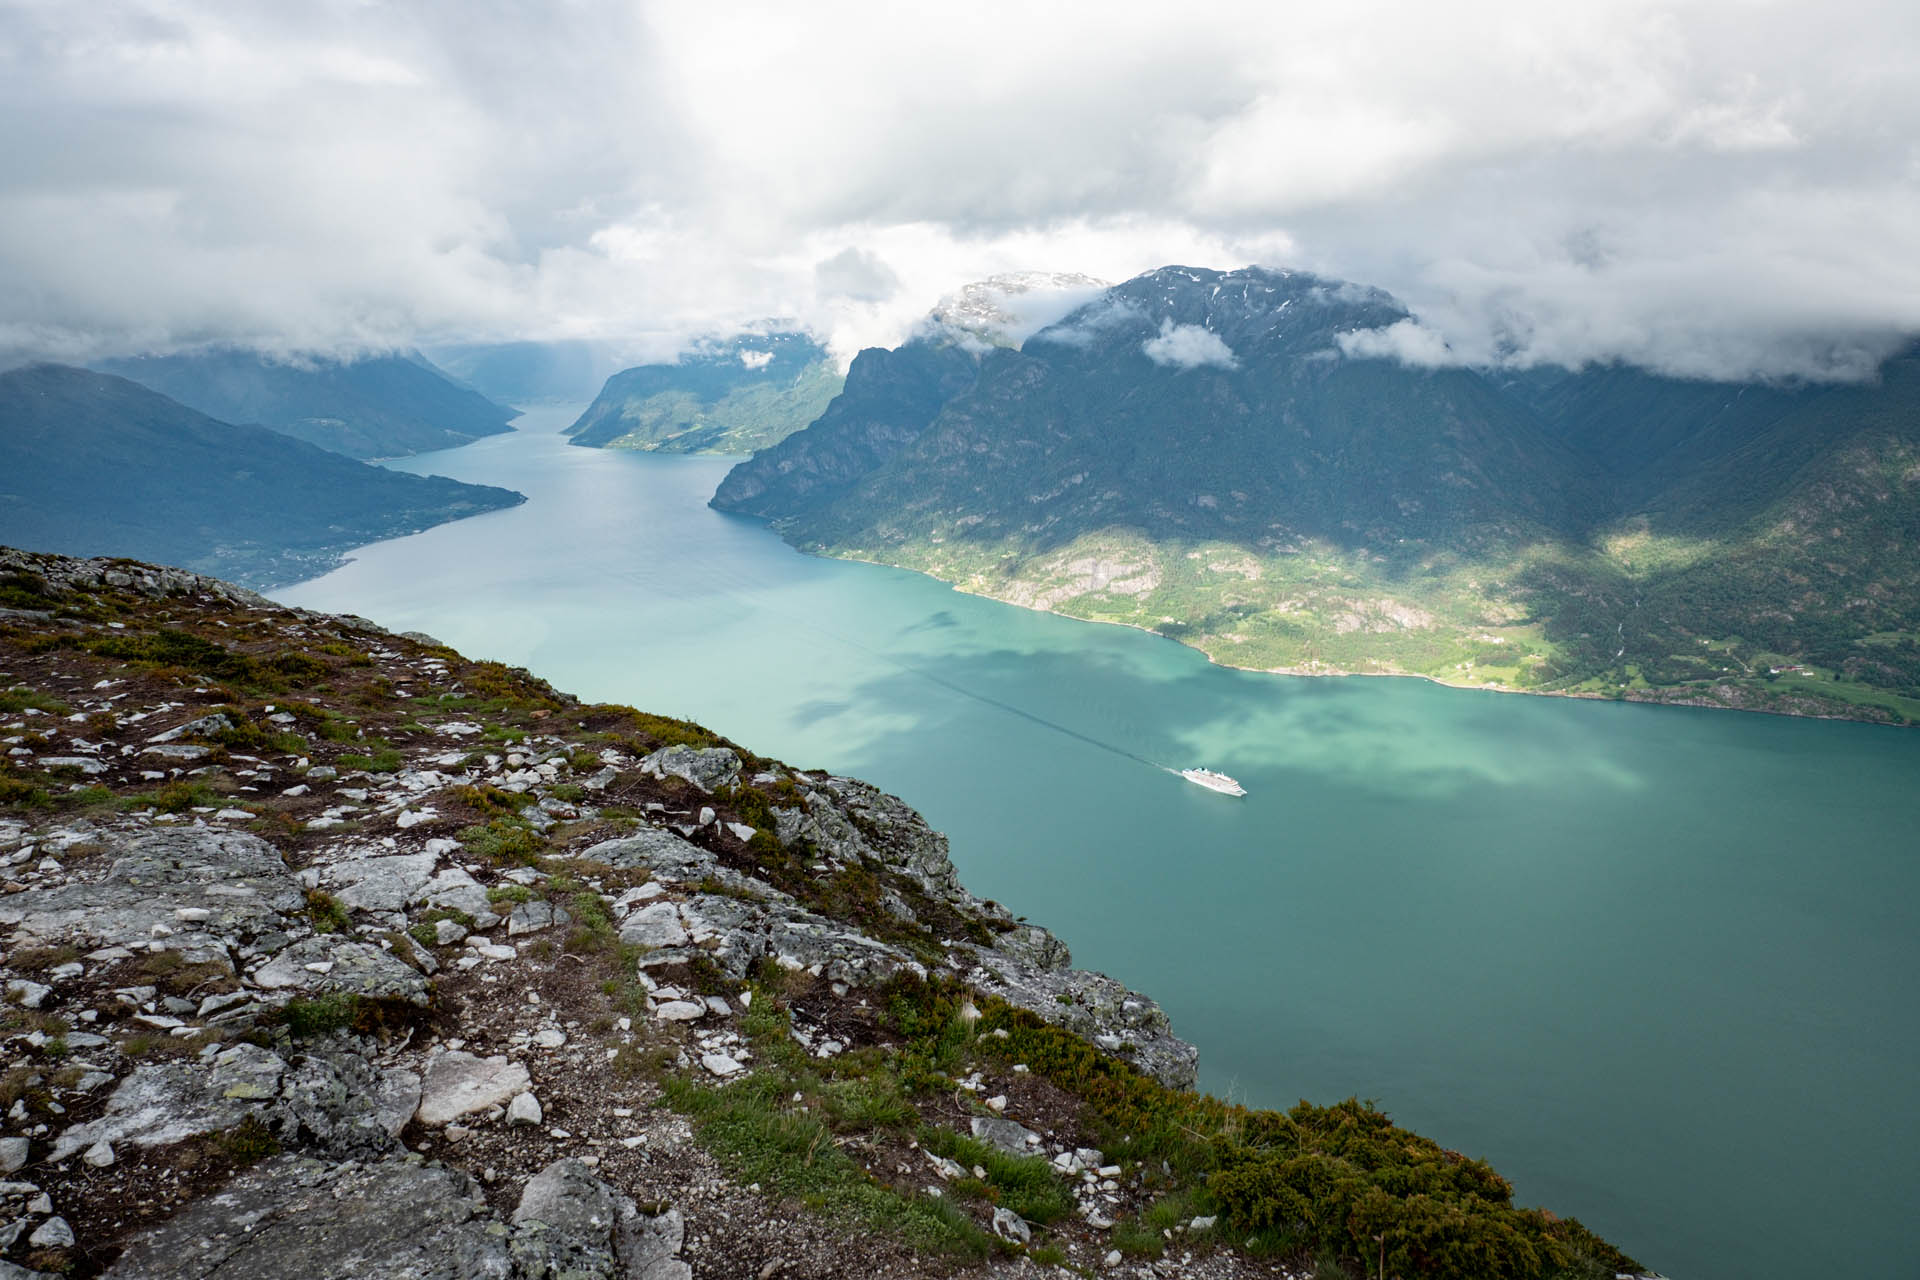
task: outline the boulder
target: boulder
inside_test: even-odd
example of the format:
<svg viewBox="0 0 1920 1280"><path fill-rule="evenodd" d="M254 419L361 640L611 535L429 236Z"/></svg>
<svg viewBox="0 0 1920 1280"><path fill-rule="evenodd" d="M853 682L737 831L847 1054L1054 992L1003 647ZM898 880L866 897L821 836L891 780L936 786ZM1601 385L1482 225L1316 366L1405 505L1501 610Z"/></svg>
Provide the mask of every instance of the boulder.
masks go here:
<svg viewBox="0 0 1920 1280"><path fill-rule="evenodd" d="M424 1008L430 1001L427 977L376 945L330 935L317 935L285 947L267 963L249 975L249 980L263 989L296 992L307 997L338 993L377 999L394 999Z"/></svg>
<svg viewBox="0 0 1920 1280"><path fill-rule="evenodd" d="M1041 970L998 952L981 950L978 963L964 976L969 984L1085 1038L1172 1088L1189 1090L1196 1085L1198 1050L1172 1034L1170 1020L1157 1003L1103 974L1078 970Z"/></svg>
<svg viewBox="0 0 1920 1280"><path fill-rule="evenodd" d="M60 1280L55 1274L26 1268L0 1259L0 1280Z"/></svg>
<svg viewBox="0 0 1920 1280"><path fill-rule="evenodd" d="M529 1280L691 1280L691 1267L676 1257L683 1243L684 1227L680 1214L672 1209L658 1215L643 1214L632 1200L593 1175L584 1163L574 1158L555 1162L528 1181L512 1219L515 1229L511 1247L518 1274Z"/></svg>
<svg viewBox="0 0 1920 1280"><path fill-rule="evenodd" d="M776 808L776 833L784 845L806 839L828 860L857 865L871 860L913 879L929 896L971 903L951 862L946 838L928 826L921 816L902 801L858 779L830 777L807 790L805 808Z"/></svg>
<svg viewBox="0 0 1920 1280"><path fill-rule="evenodd" d="M477 1185L464 1172L392 1159L366 1164L331 1165L283 1155L242 1174L217 1193L194 1202L167 1221L134 1237L107 1275L112 1280L208 1280L236 1275L256 1280L509 1280L515 1276L506 1232L492 1219Z"/></svg>
<svg viewBox="0 0 1920 1280"><path fill-rule="evenodd" d="M1003 1240L1023 1245L1029 1243L1031 1232L1026 1222L1016 1212L1004 1207L995 1207L991 1222L992 1231Z"/></svg>
<svg viewBox="0 0 1920 1280"><path fill-rule="evenodd" d="M115 856L101 880L91 882L77 879L0 898L0 926L16 927L14 946L84 941L96 946L127 946L144 950L157 938L169 947L224 957L216 938L245 938L285 930L304 899L281 854L263 840L247 833L200 828L153 829L131 837L116 833L105 838ZM182 929L183 912L206 912L191 928Z"/></svg>
<svg viewBox="0 0 1920 1280"><path fill-rule="evenodd" d="M140 1065L115 1088L101 1117L66 1129L55 1142L48 1158L55 1163L101 1142L116 1146L158 1147L234 1127L251 1117L266 1118L278 1096L288 1065L279 1055L244 1042L219 1052L209 1064L195 1061Z"/></svg>
<svg viewBox="0 0 1920 1280"><path fill-rule="evenodd" d="M403 910L433 878L437 860L432 854L421 853L367 857L332 863L321 870L321 881L342 904L352 909L371 912L393 912Z"/></svg>
<svg viewBox="0 0 1920 1280"><path fill-rule="evenodd" d="M187 736L207 736L217 733L234 731L235 726L225 714L216 713L196 718L147 738L148 743L162 743L171 742Z"/></svg>
<svg viewBox="0 0 1920 1280"><path fill-rule="evenodd" d="M484 888L463 869L454 868L441 871L425 882L414 894L412 900L413 904L459 911L475 917L490 913L490 902Z"/></svg>
<svg viewBox="0 0 1920 1280"><path fill-rule="evenodd" d="M620 925L619 934L621 942L657 949L684 946L689 940L689 935L681 920L678 908L674 903L658 900L629 915Z"/></svg>
<svg viewBox="0 0 1920 1280"><path fill-rule="evenodd" d="M971 1119L971 1132L973 1137L1008 1153L1016 1155L1032 1155L1037 1148L1037 1144L1029 1140L1036 1136L1029 1130L1015 1121L1001 1117L984 1117L976 1116Z"/></svg>
<svg viewBox="0 0 1920 1280"><path fill-rule="evenodd" d="M640 761L639 768L655 778L680 777L706 793L736 782L741 772L741 762L737 753L725 748L694 749L683 744L658 749Z"/></svg>
<svg viewBox="0 0 1920 1280"><path fill-rule="evenodd" d="M424 1125L437 1128L463 1116L501 1106L530 1088L531 1079L526 1067L503 1056L481 1058L463 1051L441 1052L430 1061L421 1084L420 1101L414 1118Z"/></svg>

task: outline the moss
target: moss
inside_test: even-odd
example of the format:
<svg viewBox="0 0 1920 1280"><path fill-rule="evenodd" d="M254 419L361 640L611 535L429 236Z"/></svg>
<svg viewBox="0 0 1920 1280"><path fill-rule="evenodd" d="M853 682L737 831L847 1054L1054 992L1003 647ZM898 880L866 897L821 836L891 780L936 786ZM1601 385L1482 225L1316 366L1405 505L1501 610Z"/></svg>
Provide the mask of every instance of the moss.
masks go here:
<svg viewBox="0 0 1920 1280"><path fill-rule="evenodd" d="M405 765L405 758L399 751L379 740L368 740L368 745L377 745L378 749L371 754L359 753L345 753L336 758L336 766L345 770L358 770L373 773L391 773L399 771Z"/></svg>
<svg viewBox="0 0 1920 1280"><path fill-rule="evenodd" d="M547 850L547 841L519 818L494 818L483 826L473 826L462 829L458 837L469 852L493 862L507 864L532 865Z"/></svg>
<svg viewBox="0 0 1920 1280"><path fill-rule="evenodd" d="M21 778L0 774L0 806L18 809L38 809L50 807L52 797L42 788Z"/></svg>
<svg viewBox="0 0 1920 1280"><path fill-rule="evenodd" d="M453 795L461 803L482 813L501 814L515 814L533 802L534 798L531 794L514 792L488 785L473 786L463 784L453 788Z"/></svg>
<svg viewBox="0 0 1920 1280"><path fill-rule="evenodd" d="M24 973L41 973L60 965L78 961L81 953L71 943L53 946L20 948L7 955L7 963L9 967Z"/></svg>
<svg viewBox="0 0 1920 1280"><path fill-rule="evenodd" d="M581 955L609 952L618 945L618 934L613 924L605 899L600 895L564 877L557 877L547 885L549 898L561 902L573 920L562 949L570 954Z"/></svg>
<svg viewBox="0 0 1920 1280"><path fill-rule="evenodd" d="M126 808L141 808L150 807L165 813L183 813L195 808L218 807L226 804L227 796L203 779L182 779L166 783L151 793L127 795L121 802Z"/></svg>
<svg viewBox="0 0 1920 1280"><path fill-rule="evenodd" d="M0 714L16 714L30 709L41 711L53 716L65 716L73 713L70 705L57 697L22 686L15 686L0 691Z"/></svg>
<svg viewBox="0 0 1920 1280"><path fill-rule="evenodd" d="M238 989L239 985L230 966L221 960L188 961L181 952L173 949L150 954L136 965L135 970L145 981L154 985L164 995L186 997L228 993Z"/></svg>
<svg viewBox="0 0 1920 1280"><path fill-rule="evenodd" d="M307 1038L353 1027L359 1014L360 998L347 993L331 993L314 999L294 999L283 1008L282 1015L286 1026L295 1038Z"/></svg>
<svg viewBox="0 0 1920 1280"><path fill-rule="evenodd" d="M408 934L397 931L385 931L378 936L386 943L396 957L416 971L425 972L425 966L416 952L411 939Z"/></svg>
<svg viewBox="0 0 1920 1280"><path fill-rule="evenodd" d="M1001 1247L981 1230L962 1211L938 1198L905 1195L877 1182L835 1143L827 1125L789 1102L784 1080L759 1074L721 1088L709 1088L681 1078L668 1079L664 1094L667 1104L693 1118L696 1137L741 1182L758 1183L767 1194L797 1198L815 1210L841 1223L898 1237L914 1248L963 1259L982 1259Z"/></svg>
<svg viewBox="0 0 1920 1280"><path fill-rule="evenodd" d="M311 999L294 999L281 1009L279 1019L297 1040L348 1030L360 1035L389 1035L414 1026L425 1016L425 1011L403 1000L363 996L336 991Z"/></svg>
<svg viewBox="0 0 1920 1280"><path fill-rule="evenodd" d="M239 1124L216 1135L215 1142L221 1153L233 1167L244 1169L280 1153L281 1144L270 1128L256 1116L249 1116Z"/></svg>

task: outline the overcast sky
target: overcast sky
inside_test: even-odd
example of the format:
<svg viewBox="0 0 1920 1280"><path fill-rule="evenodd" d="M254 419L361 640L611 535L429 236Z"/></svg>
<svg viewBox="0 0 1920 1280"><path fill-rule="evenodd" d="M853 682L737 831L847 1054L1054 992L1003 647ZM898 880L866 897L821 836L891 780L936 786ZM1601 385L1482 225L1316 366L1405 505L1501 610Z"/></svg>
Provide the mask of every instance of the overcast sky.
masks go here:
<svg viewBox="0 0 1920 1280"><path fill-rule="evenodd" d="M1161 264L1297 266L1389 288L1422 317L1406 344L1416 359L1631 360L1683 372L1803 374L1862 370L1920 322L1920 3L1256 3L803 3L256 0L0 0L0 348L73 358L219 341L330 351L457 340L610 336L663 352L685 337L780 316L814 327L842 350L897 339L942 293L1007 269L1078 271L1115 281Z"/></svg>

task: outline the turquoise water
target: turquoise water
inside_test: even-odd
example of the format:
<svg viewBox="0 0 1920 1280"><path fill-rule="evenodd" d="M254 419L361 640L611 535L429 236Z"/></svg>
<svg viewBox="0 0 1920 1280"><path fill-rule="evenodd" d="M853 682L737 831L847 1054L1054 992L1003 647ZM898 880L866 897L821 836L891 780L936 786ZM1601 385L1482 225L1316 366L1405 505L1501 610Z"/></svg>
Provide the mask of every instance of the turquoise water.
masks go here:
<svg viewBox="0 0 1920 1280"><path fill-rule="evenodd" d="M799 556L759 526L704 507L727 462L573 449L554 433L572 410L533 412L518 433L397 465L525 491L529 504L364 549L349 566L279 597L433 634L468 653L525 665L569 692L696 719L768 755L865 777L911 801L948 835L966 883L1063 935L1080 964L1110 972L1163 1002L1180 1034L1201 1046L1203 1085L1261 1106L1371 1096L1406 1125L1499 1167L1524 1201L1576 1216L1652 1266L1686 1280L1909 1275L1920 1150L1916 796L1920 733L1857 725L1449 690L1411 680L1300 680L1230 671L1157 636L1051 617L959 594L916 574ZM1252 792L1236 802L1141 763L1224 768Z"/></svg>

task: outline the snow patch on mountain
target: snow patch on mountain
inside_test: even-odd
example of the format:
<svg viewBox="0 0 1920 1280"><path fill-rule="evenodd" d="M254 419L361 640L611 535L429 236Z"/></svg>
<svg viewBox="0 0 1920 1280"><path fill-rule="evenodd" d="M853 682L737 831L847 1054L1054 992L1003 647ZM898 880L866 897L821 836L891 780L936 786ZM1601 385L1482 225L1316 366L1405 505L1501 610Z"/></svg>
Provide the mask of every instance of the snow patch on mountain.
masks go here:
<svg viewBox="0 0 1920 1280"><path fill-rule="evenodd" d="M928 324L947 330L964 341L985 347L1022 345L1031 335L1055 323L1109 288L1108 283L1083 274L1030 271L1000 274L969 284L941 299L929 315Z"/></svg>

